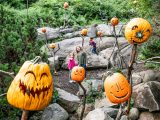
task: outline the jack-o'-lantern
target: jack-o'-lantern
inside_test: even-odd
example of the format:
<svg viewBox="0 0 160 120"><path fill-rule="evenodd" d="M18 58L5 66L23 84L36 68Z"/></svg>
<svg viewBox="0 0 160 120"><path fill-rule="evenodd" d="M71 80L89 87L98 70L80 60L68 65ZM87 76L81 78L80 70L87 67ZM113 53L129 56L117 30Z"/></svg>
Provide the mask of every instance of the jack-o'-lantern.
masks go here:
<svg viewBox="0 0 160 120"><path fill-rule="evenodd" d="M44 33L46 33L46 28L41 28L41 32Z"/></svg>
<svg viewBox="0 0 160 120"><path fill-rule="evenodd" d="M51 43L50 45L49 43L49 47L52 49L53 49L57 46L56 45L55 43Z"/></svg>
<svg viewBox="0 0 160 120"><path fill-rule="evenodd" d="M111 20L111 24L114 26L118 25L119 21L120 20L116 17L113 17Z"/></svg>
<svg viewBox="0 0 160 120"><path fill-rule="evenodd" d="M65 2L64 5L64 9L67 9L69 6L68 2Z"/></svg>
<svg viewBox="0 0 160 120"><path fill-rule="evenodd" d="M147 41L150 36L151 36L152 32L152 28L149 22L146 20L142 18L135 18L133 19L126 25L125 30L125 36L129 43L134 44L139 44L144 42Z"/></svg>
<svg viewBox="0 0 160 120"><path fill-rule="evenodd" d="M26 61L22 66L18 73L12 82L8 90L7 95L7 99L10 104L18 108L20 108L26 110L41 110L45 108L49 103L52 97L53 87L52 76L50 72L49 66L45 63L35 63L36 58L35 60L30 61Z"/></svg>
<svg viewBox="0 0 160 120"><path fill-rule="evenodd" d="M131 87L126 78L120 73L115 73L112 75L107 77L104 83L104 87L106 95L111 102L114 103L121 103L126 101L130 98L131 94Z"/></svg>
<svg viewBox="0 0 160 120"><path fill-rule="evenodd" d="M99 37L102 37L103 33L100 31L98 31L97 34Z"/></svg>
<svg viewBox="0 0 160 120"><path fill-rule="evenodd" d="M86 36L88 32L88 30L86 29L82 29L81 31L81 35Z"/></svg>
<svg viewBox="0 0 160 120"><path fill-rule="evenodd" d="M85 78L85 69L84 68L79 66L75 66L72 70L71 75L71 79L77 82L82 82Z"/></svg>

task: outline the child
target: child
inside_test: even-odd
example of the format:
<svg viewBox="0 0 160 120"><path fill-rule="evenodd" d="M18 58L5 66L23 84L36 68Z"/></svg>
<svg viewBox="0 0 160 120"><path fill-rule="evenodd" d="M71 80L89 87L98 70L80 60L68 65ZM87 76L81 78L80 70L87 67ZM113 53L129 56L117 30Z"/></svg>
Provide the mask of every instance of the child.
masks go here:
<svg viewBox="0 0 160 120"><path fill-rule="evenodd" d="M92 49L92 53L97 54L98 56L96 44L91 36L89 43L89 45L93 47Z"/></svg>
<svg viewBox="0 0 160 120"><path fill-rule="evenodd" d="M78 65L82 67L86 70L87 59L87 55L86 54L83 50L82 47L78 46L77 45L76 50L77 55ZM85 75L86 77L86 74Z"/></svg>
<svg viewBox="0 0 160 120"><path fill-rule="evenodd" d="M70 55L68 63L69 75L69 79L70 81L68 82L73 82L71 79L71 72L73 67L77 66L75 62L74 56L75 56L73 52L71 53L70 54Z"/></svg>

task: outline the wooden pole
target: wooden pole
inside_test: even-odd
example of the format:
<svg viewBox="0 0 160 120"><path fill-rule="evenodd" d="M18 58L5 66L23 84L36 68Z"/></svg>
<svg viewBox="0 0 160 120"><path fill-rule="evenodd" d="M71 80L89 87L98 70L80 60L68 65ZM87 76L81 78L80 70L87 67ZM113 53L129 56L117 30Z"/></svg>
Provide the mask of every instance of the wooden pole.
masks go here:
<svg viewBox="0 0 160 120"><path fill-rule="evenodd" d="M79 85L82 89L84 93L83 99L82 108L80 119L81 120L83 119L84 112L85 110L86 98L86 90L81 83L82 82L78 82Z"/></svg>
<svg viewBox="0 0 160 120"><path fill-rule="evenodd" d="M28 120L29 111L25 110L23 110L21 120Z"/></svg>

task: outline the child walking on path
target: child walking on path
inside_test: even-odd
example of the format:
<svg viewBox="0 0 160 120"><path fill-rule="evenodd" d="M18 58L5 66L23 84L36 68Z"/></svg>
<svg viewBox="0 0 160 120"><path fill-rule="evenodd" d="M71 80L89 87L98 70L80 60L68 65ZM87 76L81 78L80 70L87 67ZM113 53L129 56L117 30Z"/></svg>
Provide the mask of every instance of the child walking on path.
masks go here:
<svg viewBox="0 0 160 120"><path fill-rule="evenodd" d="M97 54L98 56L96 44L91 36L89 43L90 46L92 46L92 53Z"/></svg>
<svg viewBox="0 0 160 120"><path fill-rule="evenodd" d="M69 82L73 82L71 79L71 72L73 68L73 67L77 66L77 65L74 58L75 56L73 52L71 53L70 54L69 61L68 62L69 76Z"/></svg>

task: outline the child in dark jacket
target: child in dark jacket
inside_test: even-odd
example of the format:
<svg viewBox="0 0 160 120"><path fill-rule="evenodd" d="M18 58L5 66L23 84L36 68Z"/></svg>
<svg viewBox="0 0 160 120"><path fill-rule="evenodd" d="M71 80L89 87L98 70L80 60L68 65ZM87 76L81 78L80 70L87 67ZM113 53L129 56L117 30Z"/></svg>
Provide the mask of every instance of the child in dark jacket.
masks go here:
<svg viewBox="0 0 160 120"><path fill-rule="evenodd" d="M97 54L98 56L96 44L93 39L94 38L90 38L89 45L92 46L92 53Z"/></svg>

